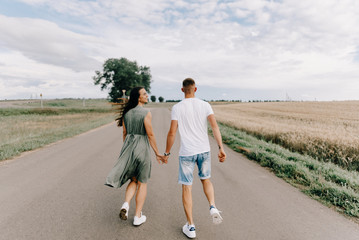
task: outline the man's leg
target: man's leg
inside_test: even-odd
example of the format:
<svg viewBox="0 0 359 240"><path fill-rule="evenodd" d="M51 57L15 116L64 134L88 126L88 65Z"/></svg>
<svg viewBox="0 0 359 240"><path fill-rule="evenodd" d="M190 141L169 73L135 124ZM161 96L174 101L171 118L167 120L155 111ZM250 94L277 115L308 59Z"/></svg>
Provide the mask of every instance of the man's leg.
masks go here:
<svg viewBox="0 0 359 240"><path fill-rule="evenodd" d="M189 226L194 224L193 220L192 211L192 185L184 185L183 183L182 188L182 198L184 210L186 215Z"/></svg>
<svg viewBox="0 0 359 240"><path fill-rule="evenodd" d="M195 228L193 219L192 214L192 188L193 176L193 172L195 165L195 160L196 156L179 156L179 177L178 179L180 184L182 184L182 200L185 213L187 220L187 222L182 228L183 233L189 238L195 238L196 236Z"/></svg>
<svg viewBox="0 0 359 240"><path fill-rule="evenodd" d="M198 161L197 163L199 172L198 173L201 180L203 186L203 190L206 196L210 206L214 206L215 202L214 197L214 189L212 184L210 180L211 174L211 157L210 152L204 152L206 153L199 154Z"/></svg>
<svg viewBox="0 0 359 240"><path fill-rule="evenodd" d="M212 184L210 180L211 179L205 179L201 180L203 186L203 190L206 196L209 203L209 206L213 206L215 207L214 193L214 189Z"/></svg>
<svg viewBox="0 0 359 240"><path fill-rule="evenodd" d="M220 216L220 211L216 208L214 198L214 189L210 179L203 179L201 181L203 185L203 189L209 203L210 209L210 214L212 217L213 223L215 224L219 224L221 223L223 219L221 215Z"/></svg>
<svg viewBox="0 0 359 240"><path fill-rule="evenodd" d="M182 199L183 205L187 220L189 225L194 225L192 214L192 191L193 173L195 165L196 156L179 156L179 173L178 182L183 185L182 186Z"/></svg>
<svg viewBox="0 0 359 240"><path fill-rule="evenodd" d="M206 152L199 155L198 162L199 176L201 180L203 186L203 190L206 196L209 203L210 209L210 214L212 217L213 223L217 224L221 223L223 219L220 214L220 211L216 208L215 204L214 195L214 189L212 184L210 180L211 172L211 165L210 152Z"/></svg>

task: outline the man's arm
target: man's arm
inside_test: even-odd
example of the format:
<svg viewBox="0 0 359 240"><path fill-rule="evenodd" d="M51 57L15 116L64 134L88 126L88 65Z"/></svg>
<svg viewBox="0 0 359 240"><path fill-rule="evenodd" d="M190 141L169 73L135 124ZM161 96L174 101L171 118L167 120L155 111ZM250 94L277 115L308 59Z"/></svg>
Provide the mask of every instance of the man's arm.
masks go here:
<svg viewBox="0 0 359 240"><path fill-rule="evenodd" d="M221 133L220 133L218 125L214 116L214 114L212 114L207 117L207 118L211 126L213 134L219 148L218 158L220 162L224 162L226 158L226 154L224 151L222 141Z"/></svg>
<svg viewBox="0 0 359 240"><path fill-rule="evenodd" d="M171 123L169 131L167 137L166 149L166 153L170 153L172 147L174 143L178 126L178 121L176 120L171 120ZM167 163L168 156L166 157L166 161Z"/></svg>

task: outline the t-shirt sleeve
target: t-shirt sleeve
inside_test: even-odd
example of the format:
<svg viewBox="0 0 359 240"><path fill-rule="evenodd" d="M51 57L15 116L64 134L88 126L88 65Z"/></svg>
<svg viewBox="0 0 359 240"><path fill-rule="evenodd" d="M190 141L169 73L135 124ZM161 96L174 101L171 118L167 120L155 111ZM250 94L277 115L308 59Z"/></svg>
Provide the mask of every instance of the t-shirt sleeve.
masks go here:
<svg viewBox="0 0 359 240"><path fill-rule="evenodd" d="M175 106L172 107L171 116L171 120L177 120L178 121L177 107Z"/></svg>
<svg viewBox="0 0 359 240"><path fill-rule="evenodd" d="M206 102L206 115L207 117L212 114L214 114L213 110L210 104Z"/></svg>

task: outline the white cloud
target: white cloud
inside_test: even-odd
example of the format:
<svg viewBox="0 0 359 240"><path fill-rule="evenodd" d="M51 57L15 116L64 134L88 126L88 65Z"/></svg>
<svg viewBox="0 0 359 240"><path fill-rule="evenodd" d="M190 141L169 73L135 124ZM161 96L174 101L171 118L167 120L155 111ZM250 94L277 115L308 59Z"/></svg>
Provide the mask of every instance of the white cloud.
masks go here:
<svg viewBox="0 0 359 240"><path fill-rule="evenodd" d="M352 0L289 1L241 0L230 2L204 1L168 1L164 0L146 1L114 1L110 0L92 1L66 0L62 1L42 0L21 0L35 7L58 14L63 18L70 15L72 22L61 20L54 22L43 19L6 17L0 15L0 30L4 36L0 40L0 48L19 54L32 60L37 73L32 73L44 82L40 72L52 69L50 65L60 67L56 70L61 76L75 79L86 76L90 77L94 70L99 70L104 60L111 57L126 57L132 60L137 60L138 64L150 66L155 81L160 83L180 81L188 75L200 79L203 85L233 88L268 90L284 89L303 92L296 94L297 98L314 95L313 87L319 91L321 86L326 86L327 98L331 98L334 92L343 92L337 98L358 87L359 70L358 66L359 32L359 2ZM21 78L19 72L8 70L8 74ZM342 91L334 91L340 87Z"/></svg>
<svg viewBox="0 0 359 240"><path fill-rule="evenodd" d="M0 92L0 99L23 98L28 98L33 94L38 94L43 93L44 98L77 97L90 97L99 96L104 97L106 93L98 93L98 86L94 86L91 78L94 74L91 72L74 72L73 70L66 68L43 63L40 63L26 57L19 52L9 52L5 53L2 53L2 58L0 60L0 80L1 85Z"/></svg>
<svg viewBox="0 0 359 240"><path fill-rule="evenodd" d="M0 30L3 34L0 43L6 48L20 51L26 56L36 61L62 66L78 71L87 70L91 69L99 64L96 60L92 58L91 54L98 54L97 52L93 53L95 49L91 46L101 42L101 40L91 36L81 35L61 28L57 25L51 22L37 19L21 18L13 18L0 15Z"/></svg>

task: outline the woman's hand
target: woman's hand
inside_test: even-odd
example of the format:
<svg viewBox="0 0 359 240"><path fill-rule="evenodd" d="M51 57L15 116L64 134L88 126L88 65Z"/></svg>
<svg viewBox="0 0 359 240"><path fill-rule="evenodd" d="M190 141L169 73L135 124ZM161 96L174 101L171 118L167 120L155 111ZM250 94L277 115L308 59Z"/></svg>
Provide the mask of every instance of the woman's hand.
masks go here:
<svg viewBox="0 0 359 240"><path fill-rule="evenodd" d="M156 155L156 160L157 160L159 164L161 164L165 163L166 165L167 162L165 158L165 156L161 155L157 154L159 155Z"/></svg>

